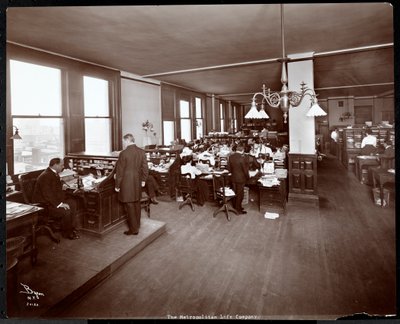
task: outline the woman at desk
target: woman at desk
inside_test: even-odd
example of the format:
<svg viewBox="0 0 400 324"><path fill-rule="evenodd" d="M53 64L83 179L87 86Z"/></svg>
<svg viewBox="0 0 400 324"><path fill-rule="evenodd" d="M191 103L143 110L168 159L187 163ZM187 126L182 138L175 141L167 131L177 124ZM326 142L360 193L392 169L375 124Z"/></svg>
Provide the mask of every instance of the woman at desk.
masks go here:
<svg viewBox="0 0 400 324"><path fill-rule="evenodd" d="M375 147L377 146L377 139L376 137L372 135L372 131L369 129L366 130L366 135L363 139L361 143L361 148L363 148L367 145L371 145Z"/></svg>
<svg viewBox="0 0 400 324"><path fill-rule="evenodd" d="M201 175L202 173L199 169L192 165L192 155L187 155L182 157L181 157L183 163L180 170L182 175L185 174L189 174L191 175L191 179L194 179L194 183L196 191L198 205L203 206L208 197L208 188L207 183L203 183L205 182L205 180L199 179L197 176Z"/></svg>

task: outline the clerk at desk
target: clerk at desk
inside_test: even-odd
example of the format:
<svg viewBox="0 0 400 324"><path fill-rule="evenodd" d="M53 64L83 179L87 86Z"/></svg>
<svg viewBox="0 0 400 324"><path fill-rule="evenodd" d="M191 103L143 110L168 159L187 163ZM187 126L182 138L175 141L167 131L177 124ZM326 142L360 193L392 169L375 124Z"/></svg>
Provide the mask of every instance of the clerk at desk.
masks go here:
<svg viewBox="0 0 400 324"><path fill-rule="evenodd" d="M72 199L66 197L64 192L62 189L62 183L58 174L64 169L63 161L59 158L54 158L49 161L49 166L38 178L34 189L33 198L33 202L42 204L48 211L51 216L61 219L62 225L62 234L64 237L72 240L79 239L78 233L75 227L77 223L76 216L76 202Z"/></svg>

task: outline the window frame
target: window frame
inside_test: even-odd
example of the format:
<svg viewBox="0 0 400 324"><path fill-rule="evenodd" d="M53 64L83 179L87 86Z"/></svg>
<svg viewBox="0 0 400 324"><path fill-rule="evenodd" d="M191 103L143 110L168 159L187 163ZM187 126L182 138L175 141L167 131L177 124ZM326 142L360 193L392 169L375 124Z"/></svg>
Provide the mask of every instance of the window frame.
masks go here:
<svg viewBox="0 0 400 324"><path fill-rule="evenodd" d="M83 110L84 128L85 140L84 144L85 148L85 151L87 151L86 132L86 121L89 119L97 119L108 120L110 125L109 132L110 130L109 136L109 140L110 146L107 152L111 152L113 149L113 127L112 104L112 97L111 84L110 80L100 76L92 74L84 73L86 74L82 74L82 82L83 104ZM102 80L107 82L107 86L108 94L107 92L108 100L108 116L86 116L85 111L85 92L84 81L85 77ZM99 153L98 151L93 153Z"/></svg>
<svg viewBox="0 0 400 324"><path fill-rule="evenodd" d="M16 176L21 173L15 173L14 170L15 159L14 140L9 138L14 134L14 126L18 127L14 122L15 119L60 119L61 123L63 139L62 148L63 152L61 157L65 156L66 152L66 138L67 134L66 129L66 109L65 105L66 87L65 81L66 73L62 66L49 63L39 60L31 60L21 57L10 56L7 60L6 65L6 71L7 85L6 92L8 100L6 109L7 135L6 160L8 167L7 174ZM41 115L40 113L36 115L22 115L12 114L11 93L11 61L16 61L44 67L56 69L60 71L61 111L60 115ZM21 134L24 131L20 128ZM46 165L43 170L47 168Z"/></svg>

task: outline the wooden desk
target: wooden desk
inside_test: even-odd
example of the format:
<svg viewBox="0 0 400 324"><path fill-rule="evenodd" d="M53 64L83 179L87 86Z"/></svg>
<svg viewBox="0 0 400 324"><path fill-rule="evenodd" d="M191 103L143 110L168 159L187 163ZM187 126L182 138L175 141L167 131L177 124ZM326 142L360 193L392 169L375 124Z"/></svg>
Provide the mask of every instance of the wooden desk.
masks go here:
<svg viewBox="0 0 400 324"><path fill-rule="evenodd" d="M285 213L286 209L286 202L287 198L286 191L286 179L280 179L280 185L276 185L271 187L267 187L260 184L258 184L258 190L259 196L258 194L259 202L258 200L259 206L259 211L261 211L261 206L266 205L264 206L270 207L274 206L278 203ZM266 200L265 198L266 195Z"/></svg>
<svg viewBox="0 0 400 324"><path fill-rule="evenodd" d="M395 173L388 172L386 169L377 168L373 168L372 170L373 186L375 189L377 186L377 182L379 182L380 189L380 193L381 205L383 208L383 198L384 200L383 193L383 188L384 184L389 183L395 183Z"/></svg>
<svg viewBox="0 0 400 324"><path fill-rule="evenodd" d="M379 162L376 156L357 156L355 162L355 173L358 180L362 182L362 170L364 166L378 166L379 164Z"/></svg>
<svg viewBox="0 0 400 324"><path fill-rule="evenodd" d="M258 181L262 175L259 171L256 175L250 178L246 185L253 188L258 191L258 200L259 212L262 206L272 207L278 205L282 208L285 213L286 208L287 196L287 178L278 178L280 185L275 185L271 187L264 186Z"/></svg>
<svg viewBox="0 0 400 324"><path fill-rule="evenodd" d="M22 255L30 254L31 260L32 265L36 264L38 251L36 245L36 228L38 220L38 212L44 208L36 206L6 201L6 220L7 232L8 232L15 228L27 225L31 225L32 236L31 245L31 249Z"/></svg>

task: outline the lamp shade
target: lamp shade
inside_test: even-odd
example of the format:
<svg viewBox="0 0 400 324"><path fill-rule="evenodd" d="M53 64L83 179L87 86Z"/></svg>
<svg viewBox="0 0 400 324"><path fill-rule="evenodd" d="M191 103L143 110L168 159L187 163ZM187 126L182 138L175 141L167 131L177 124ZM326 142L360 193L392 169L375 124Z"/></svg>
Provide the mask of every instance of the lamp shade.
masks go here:
<svg viewBox="0 0 400 324"><path fill-rule="evenodd" d="M311 107L307 113L306 116L310 117L325 116L328 114L319 106L317 102L315 102Z"/></svg>
<svg viewBox="0 0 400 324"><path fill-rule="evenodd" d="M12 127L15 128L15 131L14 135L9 138L14 140L17 139L22 139L20 135L19 136L19 131L17 127L15 126Z"/></svg>
<svg viewBox="0 0 400 324"><path fill-rule="evenodd" d="M259 113L256 107L255 101L253 101L251 107L251 108L247 114L246 114L244 118L247 119L259 119L263 118Z"/></svg>
<svg viewBox="0 0 400 324"><path fill-rule="evenodd" d="M269 119L269 117L267 113L265 111L263 107L262 107L259 112L258 112L262 119Z"/></svg>

